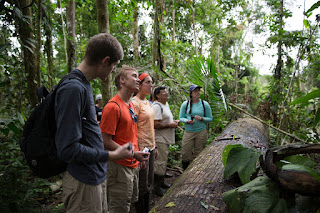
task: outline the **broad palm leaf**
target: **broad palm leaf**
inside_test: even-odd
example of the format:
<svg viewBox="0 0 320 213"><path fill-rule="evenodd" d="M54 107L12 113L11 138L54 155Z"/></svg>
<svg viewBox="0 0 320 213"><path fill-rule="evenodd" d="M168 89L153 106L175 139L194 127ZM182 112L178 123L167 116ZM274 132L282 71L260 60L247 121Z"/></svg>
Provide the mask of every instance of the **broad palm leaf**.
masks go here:
<svg viewBox="0 0 320 213"><path fill-rule="evenodd" d="M222 112L223 107L227 113L228 111L227 103L225 97L225 96L222 90L215 63L214 62L213 57L209 57L205 60L200 55L199 57L195 57L191 63L189 63L189 81L193 83L202 87L204 92L204 99L207 99L212 109L214 119L221 116Z"/></svg>

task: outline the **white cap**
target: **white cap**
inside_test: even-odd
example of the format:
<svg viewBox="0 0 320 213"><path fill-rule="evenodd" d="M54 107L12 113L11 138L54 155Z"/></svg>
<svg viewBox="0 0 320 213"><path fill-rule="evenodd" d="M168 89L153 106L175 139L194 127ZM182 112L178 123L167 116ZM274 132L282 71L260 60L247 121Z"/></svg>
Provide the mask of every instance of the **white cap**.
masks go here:
<svg viewBox="0 0 320 213"><path fill-rule="evenodd" d="M101 100L102 99L102 95L101 94L98 94L97 96L96 94L95 101Z"/></svg>

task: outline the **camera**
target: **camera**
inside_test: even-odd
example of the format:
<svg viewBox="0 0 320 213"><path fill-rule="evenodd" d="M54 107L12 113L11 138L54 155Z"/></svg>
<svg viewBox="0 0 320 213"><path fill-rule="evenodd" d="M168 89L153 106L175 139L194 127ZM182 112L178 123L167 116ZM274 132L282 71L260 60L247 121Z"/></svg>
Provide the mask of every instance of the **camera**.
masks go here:
<svg viewBox="0 0 320 213"><path fill-rule="evenodd" d="M150 149L146 147L144 147L143 152L145 153L149 153L150 151ZM147 155L143 155L144 159L145 158L149 157Z"/></svg>

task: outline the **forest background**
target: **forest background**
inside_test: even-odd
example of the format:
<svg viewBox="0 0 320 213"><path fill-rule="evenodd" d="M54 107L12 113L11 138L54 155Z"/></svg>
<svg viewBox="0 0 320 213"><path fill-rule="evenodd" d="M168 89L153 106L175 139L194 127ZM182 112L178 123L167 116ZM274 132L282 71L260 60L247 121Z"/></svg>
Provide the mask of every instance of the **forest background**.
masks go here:
<svg viewBox="0 0 320 213"><path fill-rule="evenodd" d="M298 31L285 31L286 21L293 13L285 7L284 0L183 0L126 1L120 0L69 0L12 0L6 1L0 0L0 111L0 139L0 208L1 212L37 212L40 208L42 212L58 211L61 206L48 205L52 193L48 187L53 180L45 180L36 178L31 175L20 152L19 141L24 123L38 102L36 88L43 85L50 89L65 75L78 65L83 58L88 38L100 32L109 32L117 38L124 48L124 58L120 63L136 67L139 72L148 72L152 77L155 85L166 85L170 92L169 104L176 119L178 119L180 104L189 98L188 87L193 83L203 86L203 98L209 102L213 111L214 121L208 125L209 143L222 131L229 122L241 116L238 110L230 106L238 106L284 132L270 128L270 145L281 145L301 141L309 143L319 141L319 100L320 92L319 19L315 11L320 5L320 0L309 8L304 8L303 29ZM254 54L255 42L245 42L249 29L257 35L269 34L261 48L276 50L276 63L272 66L272 75L261 76L251 61ZM93 80L92 85L94 94L102 93L104 104L116 93L112 75L107 81ZM170 148L170 165L179 164L180 140L183 132L179 128L176 132L177 143ZM142 16L149 16L153 22L147 23L142 21ZM289 0L285 3L294 2Z"/></svg>

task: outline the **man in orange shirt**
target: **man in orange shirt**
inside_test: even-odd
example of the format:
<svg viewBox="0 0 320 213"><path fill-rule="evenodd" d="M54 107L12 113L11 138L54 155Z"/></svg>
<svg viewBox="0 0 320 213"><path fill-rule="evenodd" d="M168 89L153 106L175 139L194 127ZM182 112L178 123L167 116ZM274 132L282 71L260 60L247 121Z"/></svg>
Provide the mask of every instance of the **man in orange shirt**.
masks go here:
<svg viewBox="0 0 320 213"><path fill-rule="evenodd" d="M137 71L134 68L124 65L115 76L115 81L118 91L117 95L113 97L103 109L101 121L100 125L105 148L108 150L114 150L118 147L130 142L134 145L134 153L132 157L124 160L110 161L108 162L107 185L108 208L110 213L129 212L131 203L134 203L138 201L138 167L139 161L144 161L148 159L150 153L145 153L139 150L138 144L137 125L138 120L134 110L134 107L130 100L132 93L139 91L139 80Z"/></svg>

